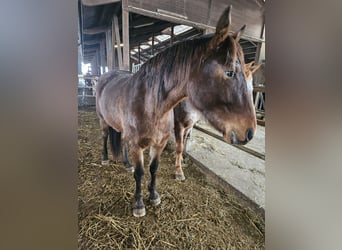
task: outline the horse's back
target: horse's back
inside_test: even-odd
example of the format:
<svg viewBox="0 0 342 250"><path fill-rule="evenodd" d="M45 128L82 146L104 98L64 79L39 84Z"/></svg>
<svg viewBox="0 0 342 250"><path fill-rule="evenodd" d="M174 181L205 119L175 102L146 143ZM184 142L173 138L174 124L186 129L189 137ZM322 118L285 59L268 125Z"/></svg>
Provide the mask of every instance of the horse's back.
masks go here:
<svg viewBox="0 0 342 250"><path fill-rule="evenodd" d="M123 91L123 87L127 82L130 77L131 77L132 73L128 71L118 70L114 70L104 74L100 76L98 83L96 87L96 111L98 115L101 119L106 121L110 126L109 120L113 120L113 114L118 115L120 110L116 110L122 105L118 101L122 95L124 90Z"/></svg>
<svg viewBox="0 0 342 250"><path fill-rule="evenodd" d="M112 70L114 71L107 72L100 76L96 89L97 97L100 97L104 88L109 84L115 84L119 82L122 78L126 78L131 76L133 74L129 71L119 70Z"/></svg>

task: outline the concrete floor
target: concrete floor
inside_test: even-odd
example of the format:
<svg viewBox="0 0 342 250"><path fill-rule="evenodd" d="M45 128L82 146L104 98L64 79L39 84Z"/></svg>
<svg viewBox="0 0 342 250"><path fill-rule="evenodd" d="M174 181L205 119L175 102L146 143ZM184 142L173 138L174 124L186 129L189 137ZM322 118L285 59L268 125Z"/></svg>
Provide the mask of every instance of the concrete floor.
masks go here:
<svg viewBox="0 0 342 250"><path fill-rule="evenodd" d="M258 206L265 209L265 161L239 149L205 134L203 132L193 129L191 137L187 142L186 151L187 154L199 161L207 168L247 197ZM265 128L261 126L258 126L254 139L245 146L265 155ZM197 125L210 131L219 134L207 124L203 122L199 122Z"/></svg>

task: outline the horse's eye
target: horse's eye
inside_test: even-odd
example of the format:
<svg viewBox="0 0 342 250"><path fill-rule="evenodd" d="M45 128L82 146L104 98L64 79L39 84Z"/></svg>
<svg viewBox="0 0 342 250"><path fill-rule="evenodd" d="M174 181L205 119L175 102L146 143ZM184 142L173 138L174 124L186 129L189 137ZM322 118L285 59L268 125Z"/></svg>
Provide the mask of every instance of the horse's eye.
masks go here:
<svg viewBox="0 0 342 250"><path fill-rule="evenodd" d="M233 77L237 74L233 71L225 71L226 76L229 77Z"/></svg>

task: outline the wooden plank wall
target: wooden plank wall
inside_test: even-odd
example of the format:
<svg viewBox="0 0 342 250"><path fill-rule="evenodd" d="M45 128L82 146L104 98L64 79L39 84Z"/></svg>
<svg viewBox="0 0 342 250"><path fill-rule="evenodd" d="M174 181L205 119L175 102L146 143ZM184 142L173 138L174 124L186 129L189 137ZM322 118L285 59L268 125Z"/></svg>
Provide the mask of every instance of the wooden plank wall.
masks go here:
<svg viewBox="0 0 342 250"><path fill-rule="evenodd" d="M249 0L233 0L229 1L225 0L172 0L174 1L166 0L128 0L129 11L147 15L153 14L160 19L164 19L170 22L170 19L166 17L168 14L177 18L179 23L189 24L190 21L199 24L196 26L206 29L215 27L218 19L222 12L229 4L233 5L232 19L233 25L233 30L238 30L242 25L246 24L247 26L244 37L251 40L260 40L262 33L264 22L264 4L262 0L251 1ZM143 13L145 9L147 11ZM164 15L160 15L161 12Z"/></svg>

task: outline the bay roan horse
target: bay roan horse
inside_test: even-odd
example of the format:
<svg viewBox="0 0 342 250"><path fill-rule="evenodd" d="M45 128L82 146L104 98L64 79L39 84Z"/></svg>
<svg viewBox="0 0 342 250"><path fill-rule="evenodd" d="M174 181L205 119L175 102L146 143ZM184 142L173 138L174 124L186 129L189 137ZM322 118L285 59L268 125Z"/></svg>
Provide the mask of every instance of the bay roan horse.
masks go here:
<svg viewBox="0 0 342 250"><path fill-rule="evenodd" d="M122 137L124 142L128 142L131 150L131 158L135 167L134 176L136 184L133 207L133 215L137 217L144 216L146 212L141 187L141 181L144 174L143 159L143 151L150 147L151 161L149 165L151 179L148 186L150 203L154 206L160 204L160 198L156 190L156 174L159 158L169 138L173 121L172 116L173 108L181 101L187 98L191 103L209 122L212 126L222 133L225 140L232 144L244 144L252 139L256 126L256 117L253 103L251 97L252 91L247 85L244 70L245 64L242 50L237 41L244 30L245 26L233 34L229 34L231 25L231 7L228 7L220 17L213 37L206 37L180 42L151 58L133 75L123 71L114 71L100 77L96 91L96 106L103 132L104 143L109 132L114 153L118 154Z"/></svg>
<svg viewBox="0 0 342 250"><path fill-rule="evenodd" d="M176 147L175 176L176 180L186 180L182 169L183 151L189 134L194 125L200 120L202 116L200 112L196 110L188 99L180 102L174 109L174 131L176 143ZM259 68L262 64L254 65L254 61L251 62L245 65L245 76L248 88L253 88L253 75Z"/></svg>

